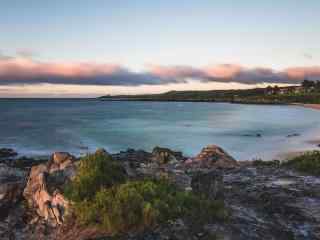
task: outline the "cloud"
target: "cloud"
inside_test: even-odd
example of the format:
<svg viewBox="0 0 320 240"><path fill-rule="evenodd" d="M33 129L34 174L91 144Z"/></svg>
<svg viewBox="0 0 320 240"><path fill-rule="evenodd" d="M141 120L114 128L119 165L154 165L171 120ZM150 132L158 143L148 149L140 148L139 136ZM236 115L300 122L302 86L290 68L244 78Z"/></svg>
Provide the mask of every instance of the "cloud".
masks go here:
<svg viewBox="0 0 320 240"><path fill-rule="evenodd" d="M22 58L30 58L30 59L36 56L37 56L36 52L30 49L21 49L17 50L17 54L16 52L17 56L18 56Z"/></svg>
<svg viewBox="0 0 320 240"><path fill-rule="evenodd" d="M0 49L0 61L3 60L7 60L12 58L12 57L5 55Z"/></svg>
<svg viewBox="0 0 320 240"><path fill-rule="evenodd" d="M170 67L152 66L150 70L152 74L166 78L186 79L187 78L197 79L203 82L232 82L248 84L270 83L297 84L306 78L313 80L320 80L320 66L308 67L301 67L289 68L282 71L276 71L272 69L259 67L255 68L247 68L240 65L230 64L223 64L221 65L217 65L206 67L201 69L197 69L189 67L176 66Z"/></svg>
<svg viewBox="0 0 320 240"><path fill-rule="evenodd" d="M23 58L15 58L11 59L0 59L0 85L7 85L32 84L44 83L55 84L97 85L109 85L130 86L148 84L163 84L167 81L155 75L153 75L146 73L134 73L120 66L112 64L80 63L43 63ZM170 80L170 82L174 82L174 80Z"/></svg>
<svg viewBox="0 0 320 240"><path fill-rule="evenodd" d="M313 66L311 67L295 67L286 69L285 71L288 77L292 79L303 79L305 78L313 80L320 80L320 66Z"/></svg>
<svg viewBox="0 0 320 240"><path fill-rule="evenodd" d="M312 60L313 59L313 55L308 53L305 53L303 54L304 58L305 58L309 60Z"/></svg>
<svg viewBox="0 0 320 240"><path fill-rule="evenodd" d="M305 78L314 80L320 78L320 66L308 67L299 67L289 68L282 71L276 71L272 69L259 67L255 68L247 68L240 65L228 64L217 65L200 68L196 68L189 66L168 66L150 65L145 72L134 72L122 66L114 64L86 63L41 62L23 57L0 57L0 85L60 84L86 85L109 86L130 86L153 85L162 85L178 83L186 83L191 80L201 82L218 82L227 83L232 82L248 84L271 83L278 83L295 84L299 83Z"/></svg>

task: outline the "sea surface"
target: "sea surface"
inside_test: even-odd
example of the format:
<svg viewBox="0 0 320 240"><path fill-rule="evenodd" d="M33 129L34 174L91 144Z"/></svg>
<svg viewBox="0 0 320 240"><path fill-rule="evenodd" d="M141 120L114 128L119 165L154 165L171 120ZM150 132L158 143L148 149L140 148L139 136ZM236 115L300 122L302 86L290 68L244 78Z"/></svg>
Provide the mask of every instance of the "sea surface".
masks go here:
<svg viewBox="0 0 320 240"><path fill-rule="evenodd" d="M182 151L188 156L194 156L205 146L209 144L215 144L222 147L238 160L265 159L273 159L284 153L318 148L307 141L320 138L320 111L304 108L298 106L246 105L223 103L160 102L112 102L95 100L63 99L30 99L26 100L8 99L1 99L0 104L0 147L10 147L15 149L22 155L45 155L57 151L67 151L77 155L81 155L101 147L105 148L112 153L129 148L149 150L156 146L168 147L172 149ZM297 134L300 136L286 137L293 134Z"/></svg>

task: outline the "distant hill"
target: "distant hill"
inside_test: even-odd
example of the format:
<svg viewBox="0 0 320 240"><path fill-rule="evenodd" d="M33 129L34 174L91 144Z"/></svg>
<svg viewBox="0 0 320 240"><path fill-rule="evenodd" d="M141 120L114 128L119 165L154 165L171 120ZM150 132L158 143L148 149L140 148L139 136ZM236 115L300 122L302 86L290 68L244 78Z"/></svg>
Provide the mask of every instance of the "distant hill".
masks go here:
<svg viewBox="0 0 320 240"><path fill-rule="evenodd" d="M220 90L198 91L171 91L160 94L154 94L132 95L104 96L100 97L101 100L112 101L181 101L204 102L226 102L243 103L266 104L276 104L299 103L320 103L320 81L311 81L305 80L301 85L297 86L281 87L275 86L273 87L269 86L265 88L259 88L239 90Z"/></svg>

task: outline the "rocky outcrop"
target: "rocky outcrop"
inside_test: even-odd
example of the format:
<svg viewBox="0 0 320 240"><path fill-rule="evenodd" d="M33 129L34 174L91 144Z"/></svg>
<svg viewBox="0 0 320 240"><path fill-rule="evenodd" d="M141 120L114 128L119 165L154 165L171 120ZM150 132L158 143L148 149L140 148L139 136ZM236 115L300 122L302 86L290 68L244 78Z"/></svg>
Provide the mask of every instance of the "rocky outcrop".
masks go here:
<svg viewBox="0 0 320 240"><path fill-rule="evenodd" d="M63 223L68 206L68 202L61 193L64 184L75 176L76 172L76 159L71 155L67 153L54 153L50 161L46 164L42 164L32 167L26 187L23 194L27 201L30 207L36 209L38 215L42 217L51 225L55 226Z"/></svg>
<svg viewBox="0 0 320 240"><path fill-rule="evenodd" d="M213 145L208 145L207 147L203 148L201 152L194 158L189 159L185 162L187 167L208 168L208 169L215 168L229 169L232 168L237 167L238 165L237 161L233 158L221 148L219 146Z"/></svg>

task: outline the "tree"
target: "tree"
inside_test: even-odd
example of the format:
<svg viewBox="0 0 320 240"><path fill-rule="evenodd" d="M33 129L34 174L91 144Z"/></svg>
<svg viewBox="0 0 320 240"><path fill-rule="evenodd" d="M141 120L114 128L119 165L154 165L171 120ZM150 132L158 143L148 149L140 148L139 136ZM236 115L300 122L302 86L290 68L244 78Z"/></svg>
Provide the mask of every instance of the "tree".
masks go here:
<svg viewBox="0 0 320 240"><path fill-rule="evenodd" d="M280 89L276 84L273 88L273 94L278 94L280 91Z"/></svg>
<svg viewBox="0 0 320 240"><path fill-rule="evenodd" d="M316 83L316 82L309 80L305 79L302 83L303 84L301 84L304 89L307 90L311 88L315 87Z"/></svg>

